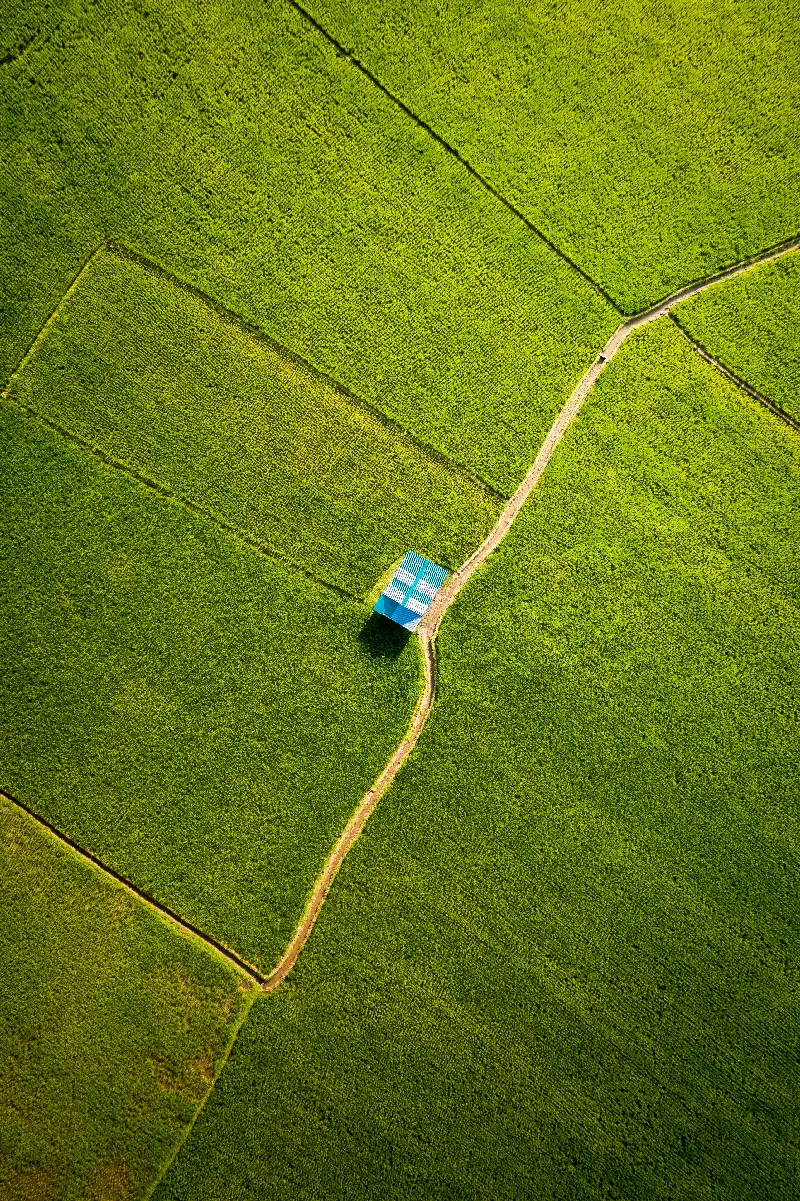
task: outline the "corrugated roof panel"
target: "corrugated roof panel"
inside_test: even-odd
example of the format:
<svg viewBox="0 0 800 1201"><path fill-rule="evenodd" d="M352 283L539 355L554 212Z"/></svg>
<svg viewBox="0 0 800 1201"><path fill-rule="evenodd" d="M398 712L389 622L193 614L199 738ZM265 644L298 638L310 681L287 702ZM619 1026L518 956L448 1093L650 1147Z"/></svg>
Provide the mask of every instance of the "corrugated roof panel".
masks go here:
<svg viewBox="0 0 800 1201"><path fill-rule="evenodd" d="M447 576L447 569L412 551L407 551L392 580L374 606L374 611L385 616L408 630L415 630Z"/></svg>

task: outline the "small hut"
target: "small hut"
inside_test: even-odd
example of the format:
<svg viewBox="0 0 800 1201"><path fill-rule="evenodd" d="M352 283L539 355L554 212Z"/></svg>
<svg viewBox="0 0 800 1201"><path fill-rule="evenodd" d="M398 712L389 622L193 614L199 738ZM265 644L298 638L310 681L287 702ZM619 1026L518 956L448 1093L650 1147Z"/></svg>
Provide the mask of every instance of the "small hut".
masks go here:
<svg viewBox="0 0 800 1201"><path fill-rule="evenodd" d="M446 569L413 551L408 551L387 587L376 602L374 610L411 632L416 629L422 617L428 609L448 574Z"/></svg>

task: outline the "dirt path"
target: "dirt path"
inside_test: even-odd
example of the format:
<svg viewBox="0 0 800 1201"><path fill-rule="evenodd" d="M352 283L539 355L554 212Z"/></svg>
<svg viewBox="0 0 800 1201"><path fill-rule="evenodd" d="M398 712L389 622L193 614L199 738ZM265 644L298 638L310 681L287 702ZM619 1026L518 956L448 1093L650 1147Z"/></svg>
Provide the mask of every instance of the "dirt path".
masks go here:
<svg viewBox="0 0 800 1201"><path fill-rule="evenodd" d="M423 689L405 736L382 771L357 807L329 856L311 892L301 920L282 958L267 978L263 989L267 992L273 991L290 972L308 938L341 864L360 834L379 801L388 789L416 743L428 717L434 698L435 674L434 642L426 633L420 631L424 682Z"/></svg>
<svg viewBox="0 0 800 1201"><path fill-rule="evenodd" d="M435 642L444 616L470 578L487 560L506 536L571 423L580 410L601 372L616 354L632 332L668 314L673 307L722 281L799 249L800 237L781 244L683 289L621 324L612 335L598 357L580 379L569 399L557 416L525 478L505 506L494 528L481 545L450 578L421 622L417 632L422 654L424 677L423 691L406 734L381 773L363 798L331 852L310 894L301 920L285 952L263 986L266 993L277 988L293 968L309 936L341 865L381 798L385 794L416 745L431 710L435 696ZM704 358L738 385L744 383L705 353ZM744 389L763 402L763 398L748 386ZM778 416L786 417L781 411L767 404Z"/></svg>
<svg viewBox="0 0 800 1201"><path fill-rule="evenodd" d="M536 487L558 444L588 396L598 376L633 331L669 313L674 306L725 279L800 249L799 237L687 287L620 325L583 376L554 422L524 480L504 506L496 525L481 545L449 579L418 628L423 670L423 688L406 734L383 769L357 807L329 855L311 891L301 919L280 961L266 978L234 952L145 893L60 832L24 804L5 793L0 794L27 813L59 839L181 929L216 949L269 993L279 986L295 965L344 860L374 810L415 747L434 703L436 670L435 643L443 618L469 579L502 542L532 490ZM798 424L721 364L690 338L691 344L712 366L797 429ZM64 297L40 329L17 371L25 366L95 257L96 250L81 268Z"/></svg>

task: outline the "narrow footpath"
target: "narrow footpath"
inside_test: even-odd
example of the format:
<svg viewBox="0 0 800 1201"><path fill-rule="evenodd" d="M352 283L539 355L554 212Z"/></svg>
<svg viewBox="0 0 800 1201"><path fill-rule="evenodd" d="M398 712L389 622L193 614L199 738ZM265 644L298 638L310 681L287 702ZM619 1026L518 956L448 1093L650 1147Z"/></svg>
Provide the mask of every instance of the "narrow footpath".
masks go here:
<svg viewBox="0 0 800 1201"><path fill-rule="evenodd" d="M423 664L423 689L406 734L381 773L364 796L332 850L309 895L303 915L283 955L262 986L265 992L274 991L290 973L308 939L341 865L382 797L387 791L416 745L431 711L435 697L436 671L435 643L443 618L473 574L486 562L506 536L530 494L537 485L555 450L586 400L600 374L633 332L668 314L678 304L729 278L800 249L800 238L796 238L688 286L620 325L578 383L554 422L525 478L504 507L494 528L480 546L449 579L422 620L417 631ZM796 423L693 343L696 351L713 366L780 417L796 428Z"/></svg>

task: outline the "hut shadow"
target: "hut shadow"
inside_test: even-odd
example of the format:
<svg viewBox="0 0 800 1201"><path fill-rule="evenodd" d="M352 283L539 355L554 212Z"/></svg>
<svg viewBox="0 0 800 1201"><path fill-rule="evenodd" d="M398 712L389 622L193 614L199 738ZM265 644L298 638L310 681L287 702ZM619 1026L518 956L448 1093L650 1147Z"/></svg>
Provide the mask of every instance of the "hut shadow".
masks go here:
<svg viewBox="0 0 800 1201"><path fill-rule="evenodd" d="M371 657L378 659L397 659L408 643L411 633L382 615L372 612L360 630L358 636L359 641Z"/></svg>

